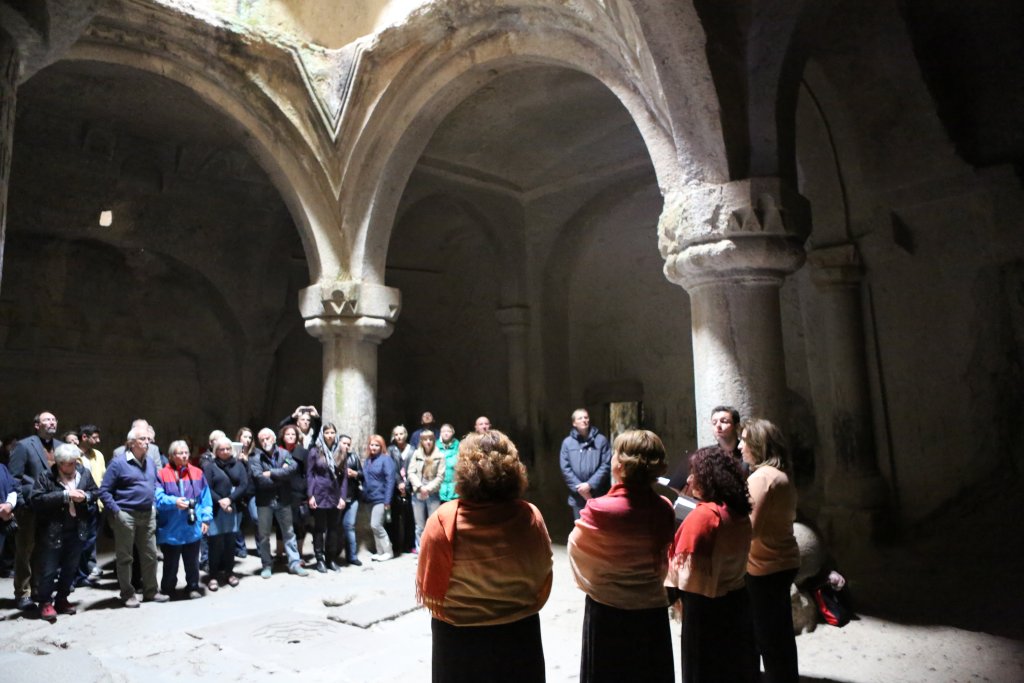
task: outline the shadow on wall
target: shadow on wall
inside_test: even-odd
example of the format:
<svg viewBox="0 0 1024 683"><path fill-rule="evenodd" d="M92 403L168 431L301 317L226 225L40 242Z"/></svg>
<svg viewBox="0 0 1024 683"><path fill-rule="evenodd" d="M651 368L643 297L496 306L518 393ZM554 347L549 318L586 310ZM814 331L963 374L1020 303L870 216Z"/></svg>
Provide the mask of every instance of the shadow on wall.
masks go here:
<svg viewBox="0 0 1024 683"><path fill-rule="evenodd" d="M1019 590L1020 577L1024 575L1024 539L1019 526L1019 492L1024 482L1021 477L1003 467L992 473L983 481L962 491L949 505L906 532L903 542L899 546L878 548L859 557L842 571L848 576L857 612L900 623L919 625L944 625L992 634L1024 641L1024 591Z"/></svg>

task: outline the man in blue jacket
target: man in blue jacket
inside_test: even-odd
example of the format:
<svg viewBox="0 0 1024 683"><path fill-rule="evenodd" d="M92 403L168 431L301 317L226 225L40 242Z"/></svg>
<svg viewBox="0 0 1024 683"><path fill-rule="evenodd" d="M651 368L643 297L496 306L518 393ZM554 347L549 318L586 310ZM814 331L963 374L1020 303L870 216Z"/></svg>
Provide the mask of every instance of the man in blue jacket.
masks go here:
<svg viewBox="0 0 1024 683"><path fill-rule="evenodd" d="M560 451L560 465L564 479L569 489L568 503L572 511L574 520L579 519L580 512L590 498L601 496L610 488L610 474L611 452L607 438L591 425L588 411L581 408L572 412L572 424L573 428L563 442Z"/></svg>

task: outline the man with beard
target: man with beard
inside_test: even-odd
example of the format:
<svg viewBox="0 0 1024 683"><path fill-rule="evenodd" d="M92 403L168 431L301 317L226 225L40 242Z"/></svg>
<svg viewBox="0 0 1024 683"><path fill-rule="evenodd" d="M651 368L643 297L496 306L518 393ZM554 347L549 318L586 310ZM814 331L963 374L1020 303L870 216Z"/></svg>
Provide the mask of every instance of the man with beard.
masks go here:
<svg viewBox="0 0 1024 683"><path fill-rule="evenodd" d="M14 596L19 610L30 610L35 608L35 585L39 575L33 576L37 557L35 515L27 503L36 479L41 475L49 471L54 461L54 441L57 431L57 419L53 413L44 410L33 418L34 434L20 440L11 455L9 471L20 486L17 510L17 522L14 589Z"/></svg>

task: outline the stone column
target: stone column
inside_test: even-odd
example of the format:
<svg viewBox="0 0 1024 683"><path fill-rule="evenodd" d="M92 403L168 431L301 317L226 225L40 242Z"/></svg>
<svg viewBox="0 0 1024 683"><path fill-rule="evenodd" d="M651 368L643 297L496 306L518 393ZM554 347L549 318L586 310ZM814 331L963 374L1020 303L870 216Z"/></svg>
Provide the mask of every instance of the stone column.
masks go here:
<svg viewBox="0 0 1024 683"><path fill-rule="evenodd" d="M665 273L669 280L684 287L690 296L695 377L695 397L699 445L713 444L713 436L705 426L714 405L734 404L744 416L760 416L784 425L786 380L778 290L787 276L803 265L806 203L776 178L757 178L717 185L701 185L668 194L659 227L659 246L665 261Z"/></svg>
<svg viewBox="0 0 1024 683"><path fill-rule="evenodd" d="M4 250L6 231L6 217L9 181L11 166L13 137L15 120L17 81L20 66L17 46L4 32L0 30L0 291L2 291Z"/></svg>
<svg viewBox="0 0 1024 683"><path fill-rule="evenodd" d="M847 244L812 251L808 257L812 266L811 277L822 296L823 334L828 352L828 368L830 384L831 434L836 459L826 470L824 507L822 511L822 527L834 540L846 546L876 539L880 531L881 514L887 503L887 486L878 469L872 420L872 410L866 359L861 289L864 273L856 246Z"/></svg>
<svg viewBox="0 0 1024 683"><path fill-rule="evenodd" d="M529 324L529 308L524 306L512 306L498 309L497 317L507 344L508 372L508 399L512 428L516 434L525 434L529 421L528 392L529 388L527 352L527 335Z"/></svg>
<svg viewBox="0 0 1024 683"><path fill-rule="evenodd" d="M400 308L400 293L396 289L364 283L336 281L311 286L300 293L300 310L305 319L307 331L322 341L324 386L320 411L325 420L334 421L340 430L352 436L354 445L361 453L368 437L376 431L377 369L377 353L380 342L391 334Z"/></svg>

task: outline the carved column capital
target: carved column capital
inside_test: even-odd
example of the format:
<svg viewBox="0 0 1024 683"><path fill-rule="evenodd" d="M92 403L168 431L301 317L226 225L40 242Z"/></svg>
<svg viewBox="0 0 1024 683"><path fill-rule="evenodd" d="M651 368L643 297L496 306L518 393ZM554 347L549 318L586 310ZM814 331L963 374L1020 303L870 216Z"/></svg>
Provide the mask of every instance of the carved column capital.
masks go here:
<svg viewBox="0 0 1024 683"><path fill-rule="evenodd" d="M712 282L739 281L754 283L777 284L803 264L805 256L802 245L808 233L809 212L806 200L778 178L752 178L718 185L695 185L668 192L659 225L659 249L665 261L666 278L690 290Z"/></svg>
<svg viewBox="0 0 1024 683"><path fill-rule="evenodd" d="M811 272L811 279L818 288L837 287L858 287L864 278L864 270L859 253L855 245L851 244L845 244L817 249L808 253L808 260L812 267Z"/></svg>
<svg viewBox="0 0 1024 683"><path fill-rule="evenodd" d="M357 318L324 317L305 320L305 325L307 332L322 342L326 342L336 339L347 339L378 344L391 335L394 330L394 325L380 318L362 317Z"/></svg>
<svg viewBox="0 0 1024 683"><path fill-rule="evenodd" d="M299 300L300 312L305 321L307 331L312 335L321 339L338 336L363 339L377 343L391 335L401 307L401 291L386 286L349 281L323 281L300 291Z"/></svg>

